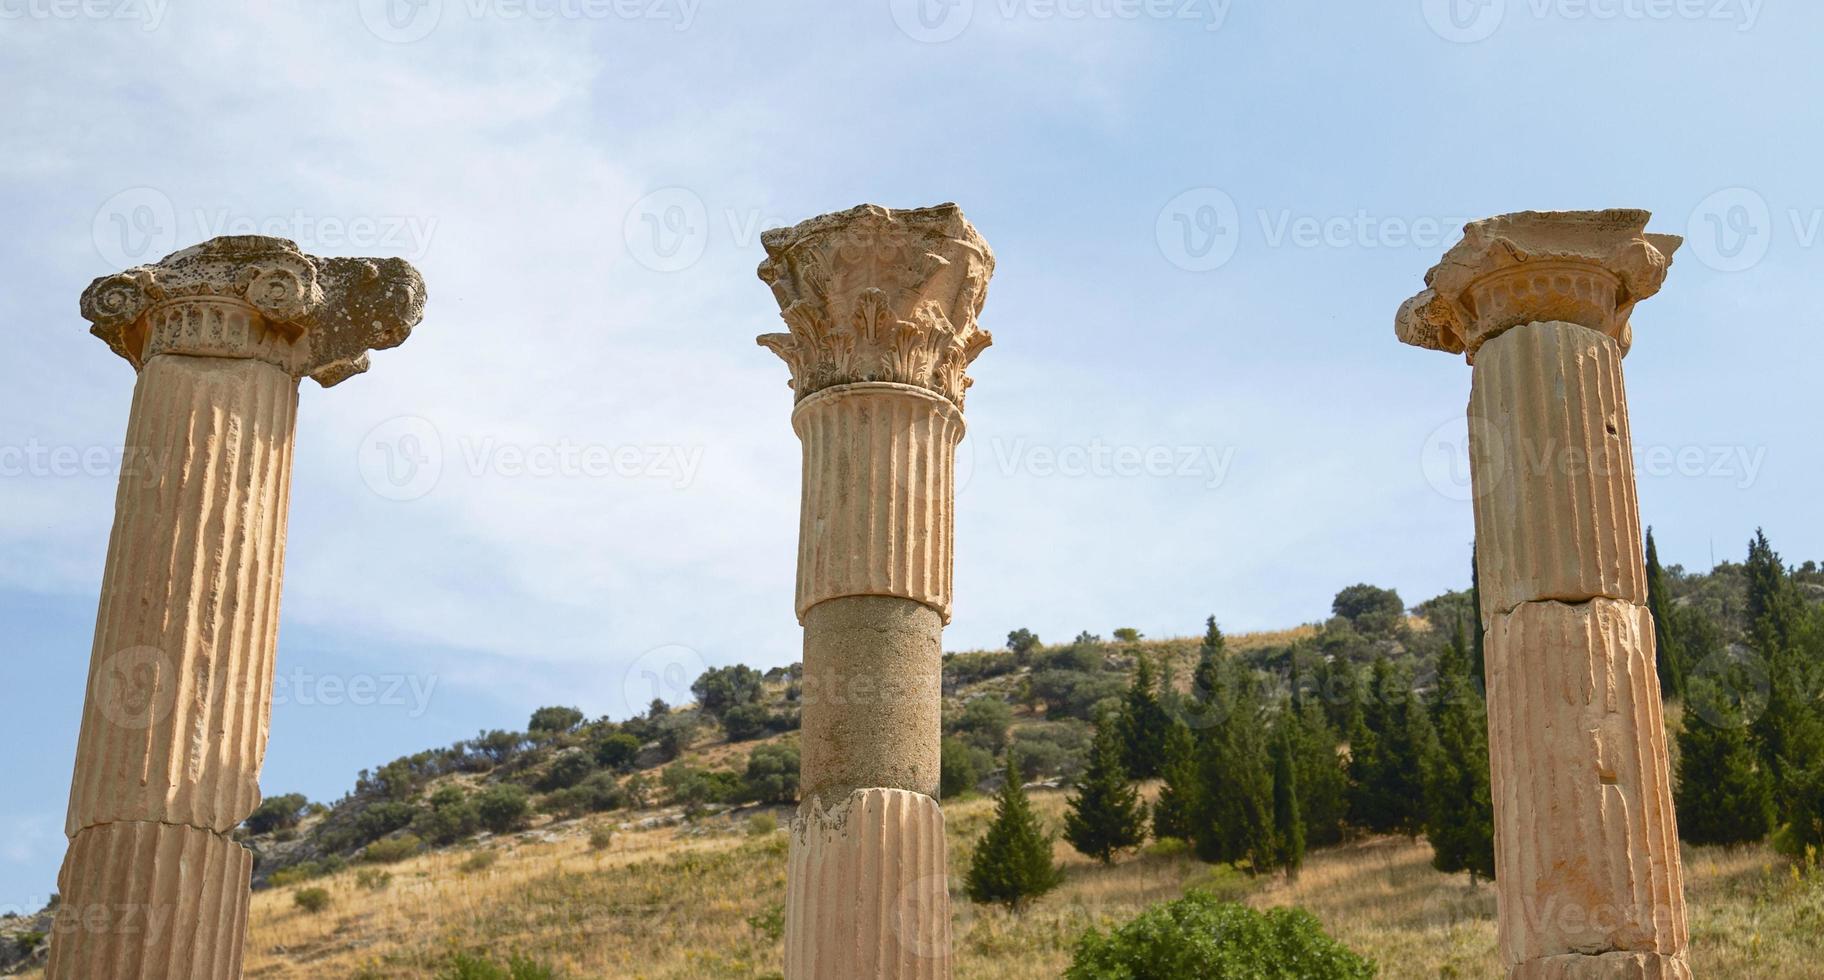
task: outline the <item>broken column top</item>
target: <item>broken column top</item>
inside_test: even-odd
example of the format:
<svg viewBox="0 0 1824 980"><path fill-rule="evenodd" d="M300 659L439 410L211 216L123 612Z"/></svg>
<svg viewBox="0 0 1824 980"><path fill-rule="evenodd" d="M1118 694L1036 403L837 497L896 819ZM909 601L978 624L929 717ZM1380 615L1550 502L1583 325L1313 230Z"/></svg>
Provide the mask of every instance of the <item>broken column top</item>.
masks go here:
<svg viewBox="0 0 1824 980"><path fill-rule="evenodd" d="M368 369L368 351L399 346L422 319L426 288L418 271L400 258L324 258L304 254L292 240L263 236L224 236L178 251L154 263L95 279L81 297L81 311L94 333L137 369L157 353L260 359L328 387Z"/></svg>
<svg viewBox="0 0 1824 980"><path fill-rule="evenodd" d="M761 240L767 254L757 273L772 288L790 332L761 335L757 340L787 361L798 401L831 386L864 381L894 382L925 388L962 407L969 380L965 369L991 342L991 335L977 324L994 266L992 251L954 203L898 211L870 204L812 218L791 227L764 231Z"/></svg>
<svg viewBox="0 0 1824 980"><path fill-rule="evenodd" d="M1478 347L1506 329L1527 323L1558 321L1578 324L1613 337L1625 352L1631 344L1630 316L1635 304L1659 291L1682 237L1644 232L1651 213L1633 208L1598 211L1517 212L1466 224L1463 237L1425 276L1427 288L1403 304L1396 318L1396 334L1403 343L1450 353L1466 353L1472 364Z"/></svg>

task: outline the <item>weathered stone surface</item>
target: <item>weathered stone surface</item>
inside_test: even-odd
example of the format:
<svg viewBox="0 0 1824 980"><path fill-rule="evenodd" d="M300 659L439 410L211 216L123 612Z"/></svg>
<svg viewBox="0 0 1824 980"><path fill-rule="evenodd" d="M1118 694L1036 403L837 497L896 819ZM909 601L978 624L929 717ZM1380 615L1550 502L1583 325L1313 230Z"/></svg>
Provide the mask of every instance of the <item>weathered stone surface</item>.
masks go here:
<svg viewBox="0 0 1824 980"><path fill-rule="evenodd" d="M1532 961L1515 970L1511 980L1691 980L1693 974L1685 958L1645 953L1609 953L1596 956L1568 955L1551 957Z"/></svg>
<svg viewBox="0 0 1824 980"><path fill-rule="evenodd" d="M1603 211L1523 212L1503 215L1467 224L1462 238L1426 276L1427 288L1403 304L1396 319L1396 332L1401 342L1451 353L1466 353L1472 362L1482 344L1510 327L1536 321L1562 321L1578 324L1615 338L1624 354L1631 344L1630 317L1635 304L1659 291L1681 237L1645 233L1648 211L1616 209Z"/></svg>
<svg viewBox="0 0 1824 980"><path fill-rule="evenodd" d="M1602 598L1588 603L1531 602L1492 616L1486 643L1490 747L1501 952L1510 969L1548 957L1623 952L1682 956L1687 942L1681 870L1650 615L1644 606Z"/></svg>
<svg viewBox="0 0 1824 980"><path fill-rule="evenodd" d="M772 288L790 332L758 338L788 363L798 403L792 420L803 446L803 487L796 611L806 630L801 795L788 881L786 976L792 978L947 977L949 928L941 813L938 806L942 631L951 611L955 447L962 437L966 369L991 338L977 323L994 263L989 247L953 204L901 211L866 205L762 234L767 256L758 273Z"/></svg>
<svg viewBox="0 0 1824 980"><path fill-rule="evenodd" d="M297 381L263 361L168 355L148 361L136 383L126 443L134 455L123 469L104 576L66 832L118 821L154 821L229 832L259 803L258 776L266 747L297 398Z"/></svg>
<svg viewBox="0 0 1824 980"><path fill-rule="evenodd" d="M860 383L827 388L797 403L792 422L803 444L803 483L796 608L801 622L814 605L833 598L858 595L900 596L930 605L948 622L950 616L953 551L955 450L964 433L962 413L952 403L922 388L888 383Z"/></svg>
<svg viewBox="0 0 1824 980"><path fill-rule="evenodd" d="M832 386L867 381L885 381L930 389L962 407L967 386L966 368L991 342L991 335L976 324L994 266L992 251L953 203L897 211L869 204L813 218L792 227L765 231L761 237L767 256L757 273L773 290L789 333L763 335L757 340L788 362L798 399Z"/></svg>
<svg viewBox="0 0 1824 980"><path fill-rule="evenodd" d="M932 608L910 600L876 596L851 596L823 602L812 608L805 621L801 751L801 799L816 795L827 801L843 800L853 790L872 787L904 789L936 797L940 780L942 623Z"/></svg>
<svg viewBox="0 0 1824 980"><path fill-rule="evenodd" d="M74 838L58 880L61 894L46 977L88 980L240 980L244 943L248 915L251 854L228 837L197 828L145 822L126 822L87 828Z"/></svg>
<svg viewBox="0 0 1824 980"><path fill-rule="evenodd" d="M789 861L785 976L807 980L915 980L935 980L950 976L950 930L944 822L940 808L931 797L898 789L857 789L837 805L827 808L813 798L794 823Z"/></svg>
<svg viewBox="0 0 1824 980"><path fill-rule="evenodd" d="M1483 603L1489 613L1509 611L1522 602L1546 599L1575 602L1602 597L1645 603L1646 589L1631 440L1619 345L1610 337L1576 324L1534 322L1510 329L1483 347L1473 370L1469 433Z"/></svg>
<svg viewBox="0 0 1824 980"><path fill-rule="evenodd" d="M95 335L138 368L159 353L261 359L297 377L310 376L326 387L368 370L368 350L398 346L421 319L425 295L423 280L412 266L398 258L321 258L304 254L289 240L260 236L225 236L176 252L157 263L96 279L83 294L81 308Z"/></svg>
<svg viewBox="0 0 1824 980"><path fill-rule="evenodd" d="M252 856L225 836L255 809L269 721L298 385L304 375L328 387L367 368L367 350L400 344L421 317L424 292L418 273L399 259L319 259L280 238L222 237L90 284L81 309L97 334L138 370L98 616L66 830L72 839L62 874L64 906L77 928L66 929L61 911L46 974L52 980L239 977ZM95 926L91 917L125 909L142 916L136 927Z"/></svg>

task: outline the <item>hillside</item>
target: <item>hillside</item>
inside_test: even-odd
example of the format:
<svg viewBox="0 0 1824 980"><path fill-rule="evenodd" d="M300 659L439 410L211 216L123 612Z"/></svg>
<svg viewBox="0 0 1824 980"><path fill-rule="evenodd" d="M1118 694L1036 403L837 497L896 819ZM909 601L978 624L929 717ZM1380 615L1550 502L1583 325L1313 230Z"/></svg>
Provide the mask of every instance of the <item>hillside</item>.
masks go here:
<svg viewBox="0 0 1824 980"><path fill-rule="evenodd" d="M501 729L364 770L349 793L331 805L274 795L239 833L258 856L247 977L755 977L779 970L786 836L796 792L799 671L796 665L763 673L740 666L719 668L698 679L696 705L654 705L638 719L589 719L572 707L538 708L522 731ZM1339 843L1313 851L1296 880L1199 862L1180 841L1157 841L1108 868L1056 843L1067 884L1018 917L955 897L958 977L1056 977L1085 928L1106 927L1195 887L1258 905L1297 904L1312 910L1338 939L1381 962L1384 976L1486 976L1495 973L1492 889L1433 871L1424 841L1334 827ZM1049 828L1060 827L1067 784L1081 769L1096 719L1119 704L1144 659L1166 693L1187 691L1208 638L1146 639L1127 629L1050 645L1018 629L1005 650L961 652L944 658L944 787L953 872L960 875L992 812L998 759L1012 748ZM1227 637L1217 649L1265 680L1270 701L1284 699L1295 683L1344 732L1367 664L1396 662L1415 691L1427 690L1442 651L1474 608L1469 592L1447 593L1409 608L1391 591L1356 585L1338 594L1336 617L1293 629ZM1730 849L1686 848L1696 966L1704 976L1739 969L1764 977L1798 977L1799 955L1824 908L1824 887L1763 845ZM1715 642L1736 642L1747 631L1743 566L1726 564L1703 576L1669 570L1674 605L1714 626ZM516 973L462 972L465 955L504 964L515 955L529 958ZM1792 570L1797 591L1814 602L1824 588L1815 565Z"/></svg>

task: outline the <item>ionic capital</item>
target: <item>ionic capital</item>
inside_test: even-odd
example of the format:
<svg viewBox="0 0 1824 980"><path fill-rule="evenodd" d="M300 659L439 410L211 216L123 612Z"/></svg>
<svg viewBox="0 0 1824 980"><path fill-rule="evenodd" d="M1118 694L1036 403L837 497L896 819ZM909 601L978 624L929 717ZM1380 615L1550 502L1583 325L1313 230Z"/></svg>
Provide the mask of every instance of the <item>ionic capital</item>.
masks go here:
<svg viewBox="0 0 1824 980"><path fill-rule="evenodd" d="M1471 362L1483 342L1514 326L1534 322L1567 322L1587 327L1616 339L1625 354L1631 343L1630 315L1636 303L1659 292L1681 237L1645 233L1649 212L1629 208L1600 211L1520 212L1473 222L1464 227L1464 236L1426 275L1427 288L1403 304L1396 319L1396 332L1402 343L1452 353L1466 353Z"/></svg>
<svg viewBox="0 0 1824 980"><path fill-rule="evenodd" d="M761 237L767 256L757 273L773 290L789 332L762 335L757 340L787 361L798 400L835 385L877 381L910 385L936 392L961 408L970 382L965 369L992 339L977 323L994 265L992 251L954 203L897 211L871 204L813 218L792 227L765 231Z"/></svg>
<svg viewBox="0 0 1824 980"><path fill-rule="evenodd" d="M399 258L321 258L302 253L292 241L264 236L224 236L174 253L157 262L94 280L82 295L81 310L93 333L137 368L159 353L263 360L299 377L310 376L326 388L368 369L368 351L398 346L421 319L425 295L423 279L410 264Z"/></svg>

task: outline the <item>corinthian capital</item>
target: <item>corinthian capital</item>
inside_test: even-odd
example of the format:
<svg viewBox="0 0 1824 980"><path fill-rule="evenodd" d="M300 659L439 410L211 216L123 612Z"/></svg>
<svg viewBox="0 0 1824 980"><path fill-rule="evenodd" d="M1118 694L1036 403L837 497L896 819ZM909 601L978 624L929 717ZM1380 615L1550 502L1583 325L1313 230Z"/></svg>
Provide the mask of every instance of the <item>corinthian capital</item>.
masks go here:
<svg viewBox="0 0 1824 980"><path fill-rule="evenodd" d="M970 380L964 370L992 340L977 323L994 265L992 251L955 204L897 211L869 204L813 218L792 227L765 231L761 239L767 255L757 275L771 286L790 332L761 335L757 340L787 361L798 400L834 385L872 381L901 383L931 390L961 407Z"/></svg>
<svg viewBox="0 0 1824 980"><path fill-rule="evenodd" d="M368 369L368 351L398 346L422 318L425 293L422 277L409 263L397 258L322 258L304 254L290 240L261 236L225 236L176 252L155 263L94 280L81 297L81 311L94 333L137 368L159 353L266 360L298 377L309 376L327 387Z"/></svg>
<svg viewBox="0 0 1824 980"><path fill-rule="evenodd" d="M1427 288L1403 304L1396 319L1396 332L1401 342L1451 353L1467 353L1471 361L1483 343L1510 327L1532 322L1570 322L1614 337L1624 351L1631 345L1630 315L1636 303L1659 292L1681 237L1645 233L1649 212L1625 208L1601 211L1525 212L1503 215L1467 224L1463 237L1426 275Z"/></svg>

